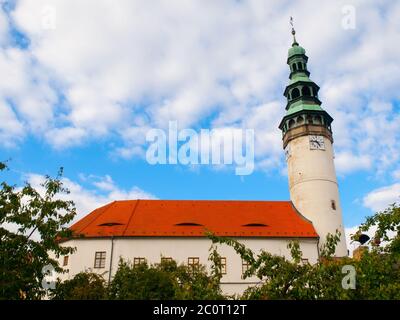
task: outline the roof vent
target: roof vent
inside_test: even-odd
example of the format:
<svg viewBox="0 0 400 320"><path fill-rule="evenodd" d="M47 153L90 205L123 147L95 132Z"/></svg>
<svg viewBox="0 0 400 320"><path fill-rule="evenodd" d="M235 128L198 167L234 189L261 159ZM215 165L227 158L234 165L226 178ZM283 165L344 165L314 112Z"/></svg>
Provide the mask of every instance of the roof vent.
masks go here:
<svg viewBox="0 0 400 320"><path fill-rule="evenodd" d="M101 227L106 226L114 226L123 225L122 223L112 222L106 222L108 223L104 223L97 226L103 226Z"/></svg>
<svg viewBox="0 0 400 320"><path fill-rule="evenodd" d="M185 222L181 223L175 224L175 226L204 226L202 225L197 223L191 222Z"/></svg>
<svg viewBox="0 0 400 320"><path fill-rule="evenodd" d="M268 225L261 223L250 223L242 226L246 227L267 227Z"/></svg>

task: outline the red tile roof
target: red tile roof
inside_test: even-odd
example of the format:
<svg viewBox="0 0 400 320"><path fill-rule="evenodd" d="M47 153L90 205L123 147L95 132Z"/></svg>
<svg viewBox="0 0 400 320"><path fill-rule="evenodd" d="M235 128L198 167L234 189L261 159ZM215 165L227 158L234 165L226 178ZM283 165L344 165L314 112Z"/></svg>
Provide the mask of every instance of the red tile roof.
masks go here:
<svg viewBox="0 0 400 320"><path fill-rule="evenodd" d="M300 214L289 201L215 201L193 200L129 200L125 201L116 201L95 210L70 227L76 236L91 237L181 237L204 236L205 231L208 230L219 236L240 237L318 237L312 223Z"/></svg>

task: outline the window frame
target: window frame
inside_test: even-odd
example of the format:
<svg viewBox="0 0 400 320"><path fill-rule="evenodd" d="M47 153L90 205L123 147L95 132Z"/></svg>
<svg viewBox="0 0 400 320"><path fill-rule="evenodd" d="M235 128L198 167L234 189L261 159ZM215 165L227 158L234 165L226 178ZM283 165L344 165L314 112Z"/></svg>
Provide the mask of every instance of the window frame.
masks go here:
<svg viewBox="0 0 400 320"><path fill-rule="evenodd" d="M134 257L133 264L134 267L136 267L142 264L145 264L146 262L146 258L142 257Z"/></svg>
<svg viewBox="0 0 400 320"><path fill-rule="evenodd" d="M106 251L97 251L95 252L94 269L104 269L106 264Z"/></svg>
<svg viewBox="0 0 400 320"><path fill-rule="evenodd" d="M337 210L336 201L332 199L331 202L331 209L335 211Z"/></svg>
<svg viewBox="0 0 400 320"><path fill-rule="evenodd" d="M226 275L227 273L227 258L225 257L221 257L221 273L222 275Z"/></svg>
<svg viewBox="0 0 400 320"><path fill-rule="evenodd" d="M192 272L193 272L197 271L200 265L200 258L198 257L188 257L187 264L192 270ZM192 260L192 264L191 262Z"/></svg>
<svg viewBox="0 0 400 320"><path fill-rule="evenodd" d="M250 266L249 262L246 261L242 259L242 279L244 275L244 274L250 267Z"/></svg>
<svg viewBox="0 0 400 320"><path fill-rule="evenodd" d="M68 266L69 260L69 255L67 255L63 257L63 267Z"/></svg>

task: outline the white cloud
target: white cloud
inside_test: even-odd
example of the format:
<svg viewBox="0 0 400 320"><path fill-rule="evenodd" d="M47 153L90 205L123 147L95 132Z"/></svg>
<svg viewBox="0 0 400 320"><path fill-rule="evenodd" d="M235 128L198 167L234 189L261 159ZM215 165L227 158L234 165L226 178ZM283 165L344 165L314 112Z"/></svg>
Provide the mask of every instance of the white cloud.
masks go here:
<svg viewBox="0 0 400 320"><path fill-rule="evenodd" d="M383 210L387 208L391 204L396 202L399 203L400 201L400 183L396 183L389 186L382 187L372 191L365 196L363 200L363 205L375 212Z"/></svg>
<svg viewBox="0 0 400 320"><path fill-rule="evenodd" d="M9 40L9 27L8 20L4 12L2 11L0 11L0 45L2 46L6 44Z"/></svg>
<svg viewBox="0 0 400 320"><path fill-rule="evenodd" d="M371 165L371 160L368 155L363 155L359 156L355 155L348 151L344 151L346 152L342 152L335 155L335 162L336 168L339 173L346 173L357 170L362 169L368 169Z"/></svg>
<svg viewBox="0 0 400 320"><path fill-rule="evenodd" d="M213 127L247 127L256 129L256 156L259 167L269 170L283 167L280 134L277 126L284 113L285 102L282 93L287 82L288 68L285 64L287 50L291 42L287 17L295 15L298 40L307 50L312 77L321 87L320 95L325 108L335 119L333 126L339 173L347 173L362 169L381 173L387 171L400 160L399 118L391 102L400 99L398 84L400 80L400 47L392 45L400 41L399 24L400 3L395 1L367 2L358 0L317 3L308 0L287 4L258 1L192 1L183 3L179 0L139 1L84 0L19 0L11 15L13 23L29 37L31 44L28 51L7 47L0 49L0 67L7 76L0 80L0 100L11 99L15 105L15 118L23 127L25 133L31 133L45 139L54 147L72 147L100 138L119 137L113 153L126 158L144 155L143 134L149 127L165 128L170 120L178 120L183 127L204 125L204 119L209 119ZM356 10L356 30L346 30L341 26L343 5L354 5ZM44 10L49 5L56 9L56 28L50 31L43 28ZM0 30L7 25L3 11L0 15ZM58 93L65 97L65 105L60 106ZM139 137L133 137L132 131L139 133Z"/></svg>
<svg viewBox="0 0 400 320"><path fill-rule="evenodd" d="M3 142L6 147L16 146L15 145L23 136L24 132L22 124L18 120L15 114L8 104L7 106L4 102L0 101L0 141L4 141Z"/></svg>
<svg viewBox="0 0 400 320"><path fill-rule="evenodd" d="M400 168L398 169L394 171L393 171L392 175L394 179L400 180Z"/></svg>
<svg viewBox="0 0 400 320"><path fill-rule="evenodd" d="M77 209L77 215L74 220L75 222L95 209L99 207L114 201L119 200L146 199L156 199L155 196L142 190L138 187L134 186L127 190L118 187L109 175L102 177L93 176L91 175L87 176L81 175L92 187L86 188L80 184L67 178L62 178L63 186L70 190L70 194L59 197L64 200L73 200ZM26 179L36 190L43 193L44 189L41 185L44 181L45 177L42 175L31 173L32 174L27 174Z"/></svg>
<svg viewBox="0 0 400 320"><path fill-rule="evenodd" d="M69 127L62 128L54 128L47 131L45 135L47 139L55 148L60 149L66 148L71 146L75 146L81 144L83 140L87 135L85 130L81 128Z"/></svg>

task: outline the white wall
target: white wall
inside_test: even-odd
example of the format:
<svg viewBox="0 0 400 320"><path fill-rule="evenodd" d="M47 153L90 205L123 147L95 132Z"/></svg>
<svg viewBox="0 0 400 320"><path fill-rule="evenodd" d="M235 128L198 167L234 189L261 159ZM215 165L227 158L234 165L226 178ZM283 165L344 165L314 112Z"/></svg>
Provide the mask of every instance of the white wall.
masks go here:
<svg viewBox="0 0 400 320"><path fill-rule="evenodd" d="M205 265L210 266L208 259L211 242L208 238L156 238L136 237L134 238L114 238L114 243L112 267L111 273L114 275L118 267L119 257L133 261L133 257L142 257L146 258L148 263L159 263L162 256L167 257L171 257L179 263L187 263L188 257L200 257L200 263ZM63 280L71 278L76 274L82 271L89 270L101 274L106 272L105 277L107 281L110 268L111 238L104 238L100 239L77 239L66 242L62 245L76 247L77 251L69 257L69 262L67 268L69 272L60 276ZM233 249L225 245L218 245L218 251L221 256L227 258L227 273L221 280L223 292L227 294L242 293L249 285L253 285L260 280L256 278L242 279L242 264L240 256L235 253ZM248 238L241 238L240 241L257 254L262 249L274 254L290 258L290 253L287 247L290 239L259 238L260 239ZM318 260L317 239L301 239L300 246L303 253L303 257L309 259L309 263L314 263ZM106 261L104 269L94 269L94 260L96 251L106 251ZM64 258L60 257L61 266Z"/></svg>

